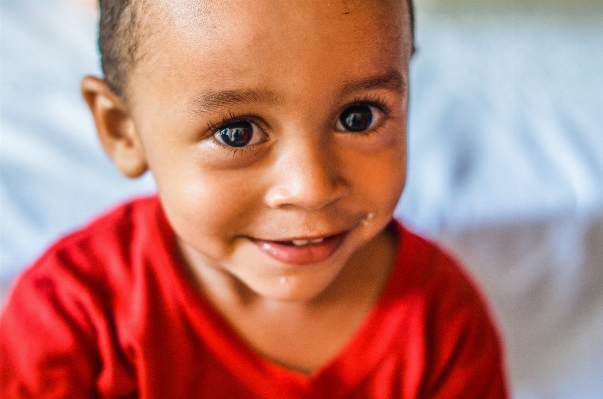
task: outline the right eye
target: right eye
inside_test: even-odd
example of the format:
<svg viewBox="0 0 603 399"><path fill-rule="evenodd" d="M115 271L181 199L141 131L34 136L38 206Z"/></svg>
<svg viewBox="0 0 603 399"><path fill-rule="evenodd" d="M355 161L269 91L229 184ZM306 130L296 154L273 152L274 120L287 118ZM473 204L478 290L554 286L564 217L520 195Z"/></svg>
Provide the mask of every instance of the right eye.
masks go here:
<svg viewBox="0 0 603 399"><path fill-rule="evenodd" d="M215 139L222 144L232 147L244 147L260 143L266 139L266 135L252 123L248 121L238 121L223 125L216 130L214 134Z"/></svg>

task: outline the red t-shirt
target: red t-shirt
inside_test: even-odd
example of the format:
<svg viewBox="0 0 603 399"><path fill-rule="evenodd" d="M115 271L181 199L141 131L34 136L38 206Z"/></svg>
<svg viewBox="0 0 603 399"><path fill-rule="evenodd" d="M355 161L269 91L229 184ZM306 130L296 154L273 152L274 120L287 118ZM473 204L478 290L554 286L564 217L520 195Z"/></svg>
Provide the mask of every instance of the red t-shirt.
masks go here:
<svg viewBox="0 0 603 399"><path fill-rule="evenodd" d="M174 236L157 199L152 198L135 201L120 207L80 231L63 238L22 275L9 298L0 320L0 397L5 398L303 398L507 398L498 337L481 297L457 265L432 244L397 225L401 239L395 267L380 298L353 337L336 357L308 376L285 368L266 360L250 349L196 289L177 260Z"/></svg>

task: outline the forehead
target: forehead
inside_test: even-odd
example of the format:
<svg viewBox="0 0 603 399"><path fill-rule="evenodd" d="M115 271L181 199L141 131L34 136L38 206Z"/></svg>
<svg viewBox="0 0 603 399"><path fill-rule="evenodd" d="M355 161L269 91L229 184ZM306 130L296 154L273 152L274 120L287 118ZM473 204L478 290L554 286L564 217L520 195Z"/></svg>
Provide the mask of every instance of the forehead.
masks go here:
<svg viewBox="0 0 603 399"><path fill-rule="evenodd" d="M334 36L339 41L345 41L345 37L384 34L411 39L409 14L406 1L402 0L266 0L156 0L155 7L148 7L154 11L148 21L150 30L167 33L181 43L201 37L215 49L227 44L224 40L226 36L232 39L237 37L249 45L257 44L263 39L280 35L294 43L296 38L306 40L314 35L315 39L327 40ZM328 31L332 35L323 35ZM348 29L354 25L356 29Z"/></svg>
<svg viewBox="0 0 603 399"><path fill-rule="evenodd" d="M150 76L160 72L166 76L178 72L206 85L242 86L262 84L277 75L291 76L289 80L280 79L289 87L311 81L311 74L340 75L343 70L352 75L361 69L376 68L375 74L389 72L393 64L402 69L407 67L411 44L410 24L406 2L399 0L334 0L330 1L318 0L220 0L155 0L147 19L145 29L151 32L147 52L149 56L142 64L143 76ZM376 71L381 67L389 70Z"/></svg>
<svg viewBox="0 0 603 399"><path fill-rule="evenodd" d="M220 24L220 18L235 19L243 17L249 20L271 20L275 17L289 19L319 19L324 16L333 18L340 14L347 15L352 15L365 12L372 12L385 16L404 11L408 15L408 0L402 0L265 0L141 0L146 11L154 9L160 12L156 15L161 18L174 19L172 22L196 20L198 22Z"/></svg>

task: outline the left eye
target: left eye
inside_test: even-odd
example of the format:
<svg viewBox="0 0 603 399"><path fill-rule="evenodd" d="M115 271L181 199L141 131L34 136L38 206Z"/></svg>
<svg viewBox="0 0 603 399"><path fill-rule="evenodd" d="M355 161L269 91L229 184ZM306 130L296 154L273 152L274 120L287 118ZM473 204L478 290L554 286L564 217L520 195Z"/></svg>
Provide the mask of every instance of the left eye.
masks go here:
<svg viewBox="0 0 603 399"><path fill-rule="evenodd" d="M251 122L245 121L237 121L239 122L234 122L224 125L216 130L214 134L215 139L221 143L233 147L244 147L262 142L265 138L265 134Z"/></svg>
<svg viewBox="0 0 603 399"><path fill-rule="evenodd" d="M376 107L365 104L359 104L348 107L344 110L339 117L336 123L335 129L341 131L362 132L370 129L374 124L376 117L380 117L380 112Z"/></svg>

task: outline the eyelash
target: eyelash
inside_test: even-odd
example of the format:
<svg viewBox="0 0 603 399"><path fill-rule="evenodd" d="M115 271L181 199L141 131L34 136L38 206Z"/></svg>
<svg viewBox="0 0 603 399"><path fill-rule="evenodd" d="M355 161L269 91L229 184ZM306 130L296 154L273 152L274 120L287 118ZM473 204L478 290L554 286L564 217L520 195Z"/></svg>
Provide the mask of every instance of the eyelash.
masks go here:
<svg viewBox="0 0 603 399"><path fill-rule="evenodd" d="M258 118L248 115L243 114L239 115L229 110L227 116L223 116L219 123L208 122L207 126L207 131L211 133L211 138L220 129L237 122L249 122L254 124L261 128ZM368 105L376 108L383 113L384 117L389 116L391 112L384 99L377 95L368 95L370 96L358 97L351 102L346 104L337 112L337 119L347 108L359 105ZM241 151L253 150L258 144L245 147L233 147L215 143L225 149L234 156ZM365 132L354 133L357 135L368 135L376 131L375 128Z"/></svg>
<svg viewBox="0 0 603 399"><path fill-rule="evenodd" d="M386 116L390 114L391 110L387 105L385 100L381 97L377 95L369 95L371 96L359 97L355 98L351 103L347 104L338 112L338 117L346 109L353 106L360 105L369 105L377 108L386 115Z"/></svg>
<svg viewBox="0 0 603 399"><path fill-rule="evenodd" d="M242 114L243 115L238 115L228 110L228 116L223 116L220 121L221 122L216 123L208 122L207 125L207 131L213 134L218 130L223 128L233 123L240 122L252 122L258 124L256 118Z"/></svg>

